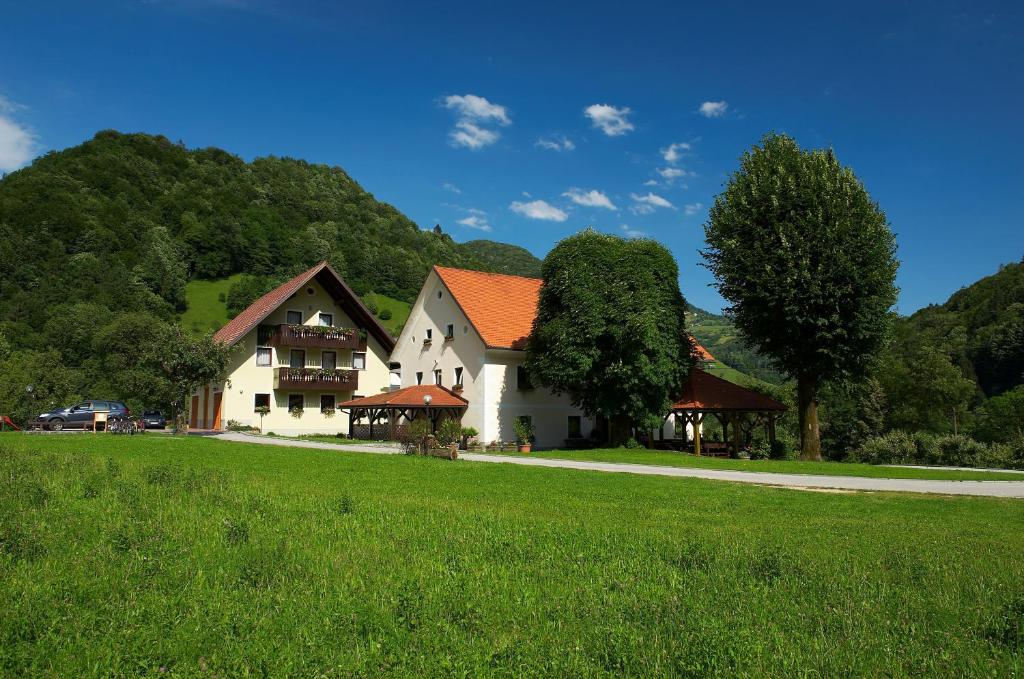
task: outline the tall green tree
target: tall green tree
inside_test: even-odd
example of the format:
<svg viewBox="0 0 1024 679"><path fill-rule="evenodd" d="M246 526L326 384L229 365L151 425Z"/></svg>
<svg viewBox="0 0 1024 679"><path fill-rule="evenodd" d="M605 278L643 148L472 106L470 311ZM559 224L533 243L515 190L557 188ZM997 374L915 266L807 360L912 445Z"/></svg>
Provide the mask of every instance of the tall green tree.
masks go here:
<svg viewBox="0 0 1024 679"><path fill-rule="evenodd" d="M740 166L713 205L705 231L708 247L702 254L715 275L720 294L732 304L729 311L744 339L797 381L802 459L821 459L817 406L819 387L824 380L861 379L867 374L873 357L883 344L891 321L889 311L896 300L895 278L897 267L895 239L885 216L850 169L842 166L831 150L803 151L791 137L770 133L754 148L743 155Z"/></svg>
<svg viewBox="0 0 1024 679"><path fill-rule="evenodd" d="M651 240L628 240L588 230L559 242L544 260L538 311L527 346L527 370L535 383L567 395L588 414L605 416L611 424L609 435L613 444L623 441L632 426L651 428L658 425L675 397L679 395L692 363L692 346L685 328L686 304L678 286L678 268L669 250Z"/></svg>

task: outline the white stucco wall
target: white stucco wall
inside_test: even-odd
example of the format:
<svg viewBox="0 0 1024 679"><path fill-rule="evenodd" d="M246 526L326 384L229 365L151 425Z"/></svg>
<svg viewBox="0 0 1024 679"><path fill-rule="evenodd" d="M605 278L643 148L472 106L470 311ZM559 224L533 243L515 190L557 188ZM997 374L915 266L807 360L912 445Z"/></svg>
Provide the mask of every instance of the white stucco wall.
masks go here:
<svg viewBox="0 0 1024 679"><path fill-rule="evenodd" d="M348 431L348 416L338 411L330 418L320 412L320 394L334 394L337 404L356 395L368 396L388 389L390 377L387 352L372 335L367 335L366 368L360 371L356 392L310 389L273 389L275 368L289 366L290 347L273 348L271 366L257 366L256 361L256 343L258 330L254 328L235 345L226 381L211 386L206 409L208 427L213 421L213 392L223 388L222 426L226 427L229 419L253 426L260 426L260 416L254 412L255 395L259 393L271 394L270 412L263 419L263 431L289 435L308 433L331 434ZM287 323L287 310L302 311L304 325L318 325L320 312L333 314L333 325L344 327L356 327L352 321L315 280L310 282L266 318L261 325L274 325ZM321 367L322 351L336 351L338 369L351 369L353 350L305 348L306 367ZM288 397L291 393L304 395L304 411L301 418L295 418L288 411ZM197 392L202 410L204 389Z"/></svg>

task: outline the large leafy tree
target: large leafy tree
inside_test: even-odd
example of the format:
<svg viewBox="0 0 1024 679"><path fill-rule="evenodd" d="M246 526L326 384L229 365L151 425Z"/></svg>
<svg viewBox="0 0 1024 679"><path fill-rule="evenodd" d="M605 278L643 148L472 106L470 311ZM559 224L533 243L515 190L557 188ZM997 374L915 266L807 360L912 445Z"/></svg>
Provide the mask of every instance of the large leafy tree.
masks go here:
<svg viewBox="0 0 1024 679"><path fill-rule="evenodd" d="M655 427L667 411L673 398L678 396L692 362L692 346L685 328L686 303L679 289L677 264L669 251L651 240L628 240L588 230L559 242L544 260L538 311L527 347L527 369L534 381L559 393L565 393L587 413L609 418L612 443L623 441L632 426Z"/></svg>
<svg viewBox="0 0 1024 679"><path fill-rule="evenodd" d="M819 385L825 380L864 378L891 325L889 311L896 300L895 278L897 267L895 239L886 217L851 170L842 166L831 150L804 151L787 135L769 134L741 159L741 165L713 205L705 231L708 248L702 253L717 279L719 292L732 304L729 311L743 337L797 381L802 458L821 459L817 406Z"/></svg>

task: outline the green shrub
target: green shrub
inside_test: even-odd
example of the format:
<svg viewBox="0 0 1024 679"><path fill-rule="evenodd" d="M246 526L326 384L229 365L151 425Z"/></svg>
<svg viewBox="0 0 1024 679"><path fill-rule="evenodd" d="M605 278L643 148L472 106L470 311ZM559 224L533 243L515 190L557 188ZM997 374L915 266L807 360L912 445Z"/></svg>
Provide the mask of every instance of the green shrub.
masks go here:
<svg viewBox="0 0 1024 679"><path fill-rule="evenodd" d="M770 457L774 460L782 460L791 459L794 457L793 453L794 447L781 440L776 440L771 443L770 448Z"/></svg>
<svg viewBox="0 0 1024 679"><path fill-rule="evenodd" d="M462 428L460 422L454 419L446 418L438 425L435 437L439 445L443 447L449 446L460 441L462 433Z"/></svg>
<svg viewBox="0 0 1024 679"><path fill-rule="evenodd" d="M378 317L382 320L390 320L393 315L390 309L385 308L379 312Z"/></svg>
<svg viewBox="0 0 1024 679"><path fill-rule="evenodd" d="M923 432L909 433L898 430L867 439L847 457L846 461L873 464L907 464L991 468L1024 468L1024 439L1019 443L1002 444L998 443L986 444L961 434L936 436Z"/></svg>
<svg viewBox="0 0 1024 679"><path fill-rule="evenodd" d="M366 308L370 311L370 313L376 316L379 311L377 303L372 299L366 299L365 304Z"/></svg>
<svg viewBox="0 0 1024 679"><path fill-rule="evenodd" d="M909 464L917 461L918 453L917 446L912 436L905 432L897 430L878 436L867 439L847 456L848 461L872 464Z"/></svg>
<svg viewBox="0 0 1024 679"><path fill-rule="evenodd" d="M772 448L768 442L762 440L754 443L750 450L750 460L763 460L770 459L772 454Z"/></svg>
<svg viewBox="0 0 1024 679"><path fill-rule="evenodd" d="M631 437L625 442L624 447L628 449L637 449L645 447L640 443L633 437Z"/></svg>

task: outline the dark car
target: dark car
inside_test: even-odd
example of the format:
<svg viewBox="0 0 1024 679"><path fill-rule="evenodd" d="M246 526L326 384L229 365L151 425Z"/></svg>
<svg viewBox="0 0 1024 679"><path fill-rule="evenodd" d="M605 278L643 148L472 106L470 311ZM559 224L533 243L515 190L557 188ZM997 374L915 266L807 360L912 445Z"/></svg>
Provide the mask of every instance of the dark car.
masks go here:
<svg viewBox="0 0 1024 679"><path fill-rule="evenodd" d="M157 410L150 411L143 411L142 420L146 429L162 429L166 428L166 419L162 412Z"/></svg>
<svg viewBox="0 0 1024 679"><path fill-rule="evenodd" d="M65 429L77 429L92 428L95 420L96 413L107 413L107 417L116 416L130 417L131 412L123 402L106 400L89 400L65 408L48 411L39 415L30 425L34 428L45 428L55 432Z"/></svg>

